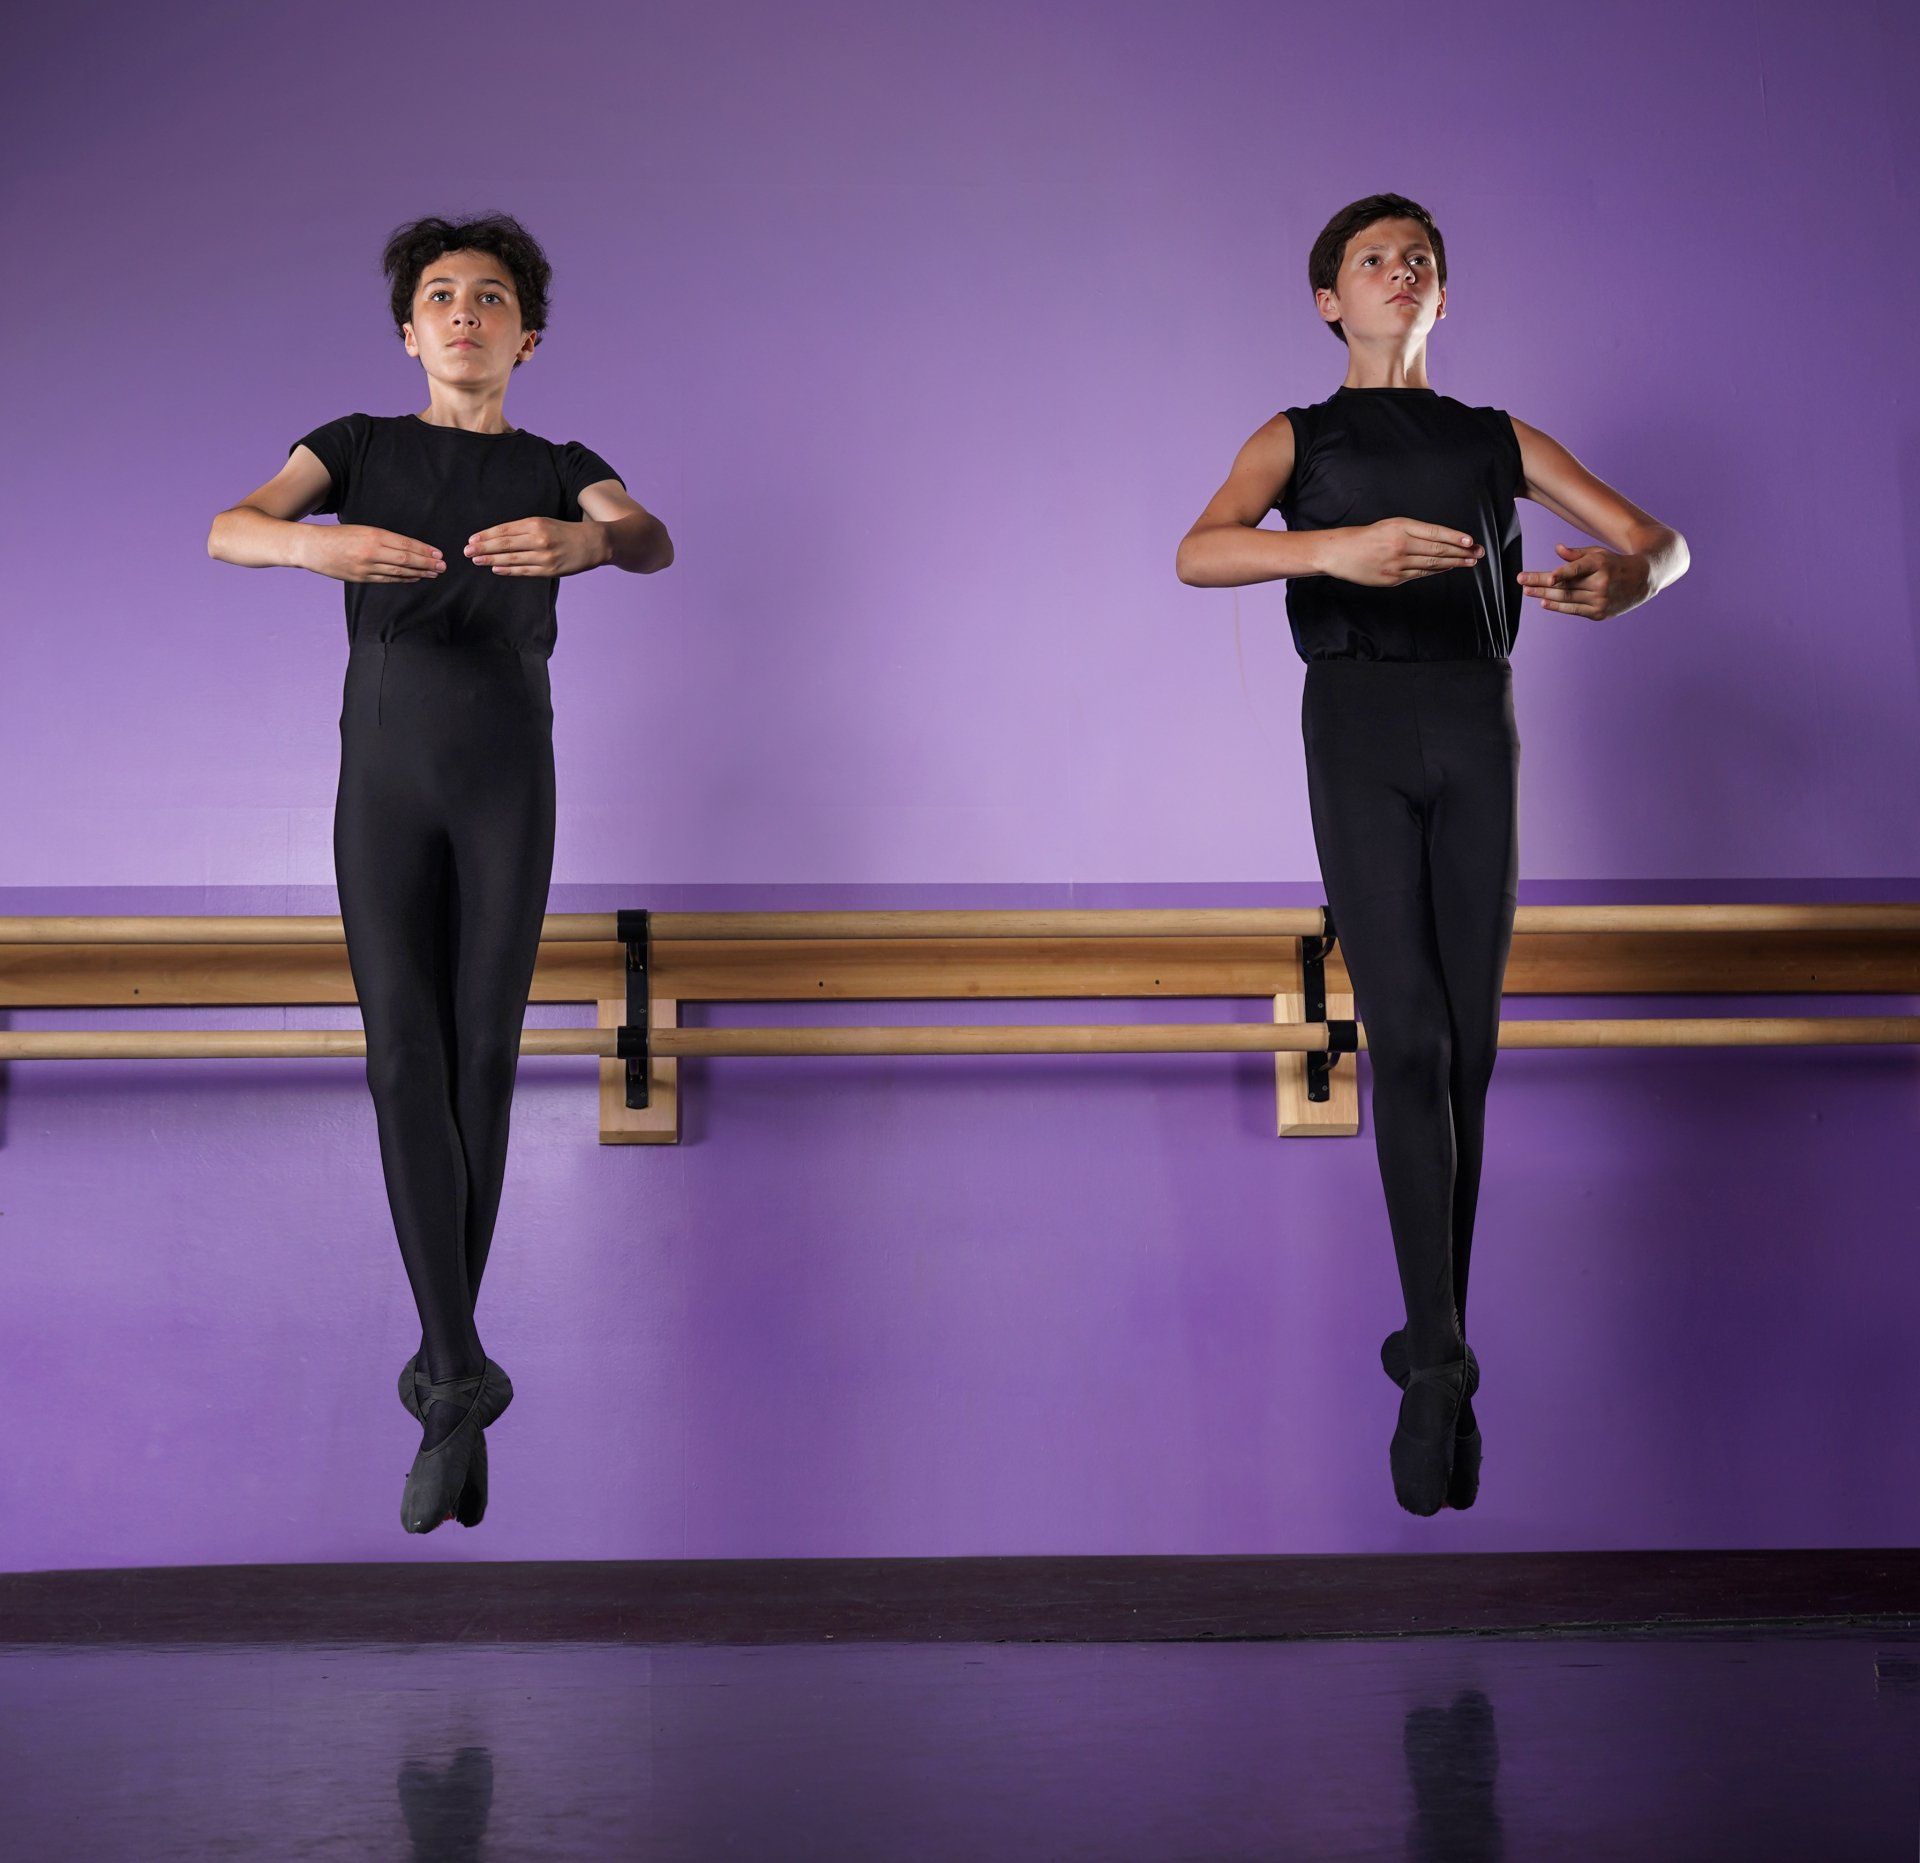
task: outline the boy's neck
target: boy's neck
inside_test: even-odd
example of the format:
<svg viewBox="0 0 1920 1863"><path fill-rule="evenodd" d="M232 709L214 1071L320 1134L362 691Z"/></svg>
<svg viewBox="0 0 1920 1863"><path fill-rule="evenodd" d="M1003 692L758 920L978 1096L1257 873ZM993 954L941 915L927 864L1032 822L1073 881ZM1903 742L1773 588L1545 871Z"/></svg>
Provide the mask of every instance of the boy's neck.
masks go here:
<svg viewBox="0 0 1920 1863"><path fill-rule="evenodd" d="M1348 373L1341 386L1356 389L1432 389L1426 370L1426 360L1423 343L1413 353L1371 353L1360 350L1350 350Z"/></svg>

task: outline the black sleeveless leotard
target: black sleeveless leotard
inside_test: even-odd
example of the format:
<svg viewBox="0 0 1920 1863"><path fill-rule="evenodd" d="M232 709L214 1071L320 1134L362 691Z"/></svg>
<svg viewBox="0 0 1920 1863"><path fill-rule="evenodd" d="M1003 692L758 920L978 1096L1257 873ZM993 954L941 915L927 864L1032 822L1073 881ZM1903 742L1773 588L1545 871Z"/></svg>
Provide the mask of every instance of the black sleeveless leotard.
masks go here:
<svg viewBox="0 0 1920 1863"><path fill-rule="evenodd" d="M1288 580L1285 600L1296 647L1306 661L1333 658L1380 660L1506 659L1511 653L1520 619L1521 536L1514 501L1523 483L1518 443L1510 418L1499 408L1470 406L1426 388L1341 388L1324 402L1285 410L1295 437L1295 465L1276 507L1290 530L1358 527L1395 516L1444 525L1481 543L1486 553L1477 564L1426 576L1389 588L1365 587L1321 575Z"/></svg>
<svg viewBox="0 0 1920 1863"><path fill-rule="evenodd" d="M1296 465L1277 507L1291 529L1328 529L1408 516L1477 537L1486 551L1479 563L1376 589L1322 576L1289 579L1285 598L1296 647L1307 663L1301 719L1312 824L1326 895L1366 1036L1377 1152L1406 1311L1410 1362L1416 1367L1460 1356L1468 1274L1484 1145L1485 1101L1496 1056L1502 988L1518 891L1518 741L1508 657L1520 622L1521 538L1513 500L1524 482L1515 430L1500 409L1470 407L1428 389L1342 389L1322 403L1286 410L1296 436Z"/></svg>

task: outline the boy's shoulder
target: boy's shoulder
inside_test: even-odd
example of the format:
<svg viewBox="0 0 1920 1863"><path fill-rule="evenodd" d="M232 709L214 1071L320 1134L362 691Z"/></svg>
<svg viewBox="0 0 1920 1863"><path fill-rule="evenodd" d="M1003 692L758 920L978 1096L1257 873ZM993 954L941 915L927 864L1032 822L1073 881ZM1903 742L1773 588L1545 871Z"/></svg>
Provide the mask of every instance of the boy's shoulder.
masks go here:
<svg viewBox="0 0 1920 1863"><path fill-rule="evenodd" d="M1502 422L1507 421L1510 417L1506 408L1497 405L1467 403L1451 396L1441 395L1437 399L1462 413L1484 419Z"/></svg>

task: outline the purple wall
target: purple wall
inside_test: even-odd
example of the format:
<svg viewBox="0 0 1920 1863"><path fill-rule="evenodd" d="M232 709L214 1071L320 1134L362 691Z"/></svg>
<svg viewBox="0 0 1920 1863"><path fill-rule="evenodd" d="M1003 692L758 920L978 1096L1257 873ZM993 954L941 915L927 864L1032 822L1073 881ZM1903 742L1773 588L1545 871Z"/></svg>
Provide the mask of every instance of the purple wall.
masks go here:
<svg viewBox="0 0 1920 1863"><path fill-rule="evenodd" d="M205 527L325 417L422 405L421 377L382 321L381 236L415 212L507 207L545 241L557 267L552 335L508 399L513 421L602 450L673 527L681 561L652 581L603 572L567 584L554 674L562 813L554 908L682 899L1125 903L1316 895L1282 589L1195 592L1173 580L1172 547L1255 423L1341 379L1303 283L1306 246L1335 205L1384 186L1429 204L1450 240L1450 309L1431 356L1442 392L1511 407L1691 539L1696 568L1656 605L1601 628L1531 609L1517 650L1526 898L1907 897L1918 889L1920 469L1904 290L1917 140L1901 89L1917 35L1893 7L1754 8L1736 33L1669 8L1611 3L1563 22L1518 5L1377 12L1239 5L1063 7L470 8L455 21L350 5L320 29L256 9L72 6L28 21L0 80L13 272L0 485L10 517L0 911L327 910L343 628L337 584L209 563ZM598 1148L585 1063L528 1063L483 1327L524 1397L494 1436L496 1517L414 1548L392 1519L411 1446L390 1382L414 1328L381 1194L370 1103L352 1064L13 1065L0 1098L0 1357L11 1431L0 1469L0 1567L268 1559L1889 1543L1920 1533L1901 1347L1919 1287L1911 1051L1507 1058L1497 1074L1473 1327L1486 1366L1486 1497L1472 1515L1415 1524L1394 1507L1384 1465L1393 1396L1371 1358L1397 1308L1371 1142L1277 1142L1260 1061L743 1064L693 1070L689 1142L672 1153ZM567 1402L576 1358L627 1391L635 1435L614 1482L575 1492L603 1438ZM1530 566L1575 534L1526 505ZM1598 1466L1583 1484L1564 1465L1574 1429Z"/></svg>

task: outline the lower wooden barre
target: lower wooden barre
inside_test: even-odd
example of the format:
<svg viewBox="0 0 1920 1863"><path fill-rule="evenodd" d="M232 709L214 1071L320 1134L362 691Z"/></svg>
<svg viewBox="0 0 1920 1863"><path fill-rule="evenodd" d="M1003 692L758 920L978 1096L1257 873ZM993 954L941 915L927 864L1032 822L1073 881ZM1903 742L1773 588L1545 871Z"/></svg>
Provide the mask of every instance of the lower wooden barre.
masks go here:
<svg viewBox="0 0 1920 1863"><path fill-rule="evenodd" d="M667 1058L897 1055L1319 1051L1328 1046L1324 1023L1299 1022L1275 1024L1018 1025L886 1027L682 1029L656 1035L654 1051ZM1680 1047L1920 1043L1920 1016L1771 1018L1511 1019L1500 1024L1501 1048ZM1365 1028L1359 1028L1359 1045L1367 1047Z"/></svg>
<svg viewBox="0 0 1920 1863"><path fill-rule="evenodd" d="M1169 938L1317 936L1323 927L1320 906L1283 908L1120 908L1021 910L1006 909L694 912L657 912L652 915L653 938L695 941L1022 938ZM1520 906L1516 910L1515 934L1856 931L1901 934L1920 933L1920 902L1759 903ZM545 936L587 937L592 920L553 915L546 924L575 928Z"/></svg>
<svg viewBox="0 0 1920 1863"><path fill-rule="evenodd" d="M1274 1024L1013 1025L659 1029L651 1045L656 1058L687 1058L1008 1054L1100 1054L1277 1052L1322 1050L1328 1045L1324 1023ZM1920 1017L1505 1019L1500 1026L1501 1049L1536 1049L1920 1044ZM231 1031L0 1031L0 1059L295 1058L364 1057L366 1039L359 1029ZM616 1056L616 1031L611 1028L541 1028L522 1031L521 1055Z"/></svg>

